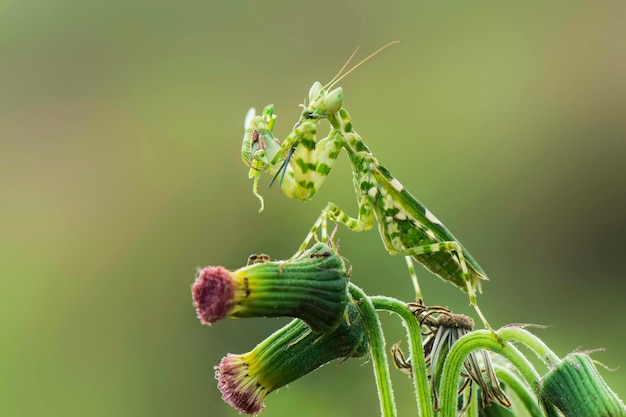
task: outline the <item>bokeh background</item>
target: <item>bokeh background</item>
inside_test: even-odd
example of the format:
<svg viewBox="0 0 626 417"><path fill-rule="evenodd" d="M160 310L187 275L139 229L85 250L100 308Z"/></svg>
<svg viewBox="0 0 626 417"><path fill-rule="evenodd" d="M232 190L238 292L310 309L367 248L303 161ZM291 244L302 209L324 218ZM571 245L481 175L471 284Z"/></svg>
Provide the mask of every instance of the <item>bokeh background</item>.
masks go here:
<svg viewBox="0 0 626 417"><path fill-rule="evenodd" d="M318 196L308 203L288 200L278 189L261 184L267 207L261 215L239 152L247 108L274 103L279 117L275 131L281 139L290 131L312 81L329 81L358 44L361 58L390 40L401 40L341 82L354 124L379 159L463 241L491 277L478 301L494 326L515 322L550 324L552 328L535 331L560 355L579 349L606 348L593 357L614 370L601 372L620 397L626 397L624 302L625 286L626 130L626 3L618 1L470 2L321 0L316 2L260 1L3 1L0 5L0 329L0 416L235 416L237 412L221 401L212 369L227 352L244 353L286 320L231 320L203 328L195 317L189 290L197 267L210 264L236 268L244 265L249 254L263 252L285 259L294 252L327 200L356 213L348 162L343 156ZM378 407L370 363L331 364L268 397L265 416L377 415ZM384 294L410 300L411 288L403 258L388 256L376 231L355 234L340 226L341 251L353 263L353 280L371 294ZM419 269L425 299L472 315L464 293ZM400 415L414 413L411 385L401 373L393 373ZM389 344L402 338L403 327L386 315L383 319Z"/></svg>

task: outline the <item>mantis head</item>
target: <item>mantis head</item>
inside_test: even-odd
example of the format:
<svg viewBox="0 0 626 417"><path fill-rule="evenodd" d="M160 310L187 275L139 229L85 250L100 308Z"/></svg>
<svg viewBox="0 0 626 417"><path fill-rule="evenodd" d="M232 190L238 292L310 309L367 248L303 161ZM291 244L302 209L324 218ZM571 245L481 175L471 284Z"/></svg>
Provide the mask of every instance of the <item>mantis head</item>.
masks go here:
<svg viewBox="0 0 626 417"><path fill-rule="evenodd" d="M328 117L330 115L338 112L341 108L343 104L343 91L341 87L336 88L330 91L323 86L320 82L316 81L309 90L309 105L304 107L303 115L305 119L317 120Z"/></svg>
<svg viewBox="0 0 626 417"><path fill-rule="evenodd" d="M386 48L398 42L394 41L385 45L358 63L348 70L344 72L351 60L357 52L358 48L354 51L348 60L331 81L324 86L320 82L316 81L309 90L309 104L304 107L302 118L310 120L317 120L325 118L340 111L342 107L344 95L341 87L331 89L344 78L370 59Z"/></svg>

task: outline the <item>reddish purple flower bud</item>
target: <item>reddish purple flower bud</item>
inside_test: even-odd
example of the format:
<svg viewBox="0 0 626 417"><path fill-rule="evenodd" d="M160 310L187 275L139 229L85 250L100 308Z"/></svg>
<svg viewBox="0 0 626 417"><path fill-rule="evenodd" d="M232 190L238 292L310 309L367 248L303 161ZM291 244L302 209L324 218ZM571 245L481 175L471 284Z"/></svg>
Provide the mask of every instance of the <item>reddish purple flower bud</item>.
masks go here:
<svg viewBox="0 0 626 417"><path fill-rule="evenodd" d="M321 335L312 333L303 321L296 319L274 333L249 352L241 355L229 354L217 365L215 374L223 400L244 414L257 415L264 409L264 400L268 394L290 383L335 359L359 358L367 355L369 347L367 335L357 308L350 303L346 310L347 320L343 320L334 332Z"/></svg>
<svg viewBox="0 0 626 417"><path fill-rule="evenodd" d="M196 276L196 280L192 287L193 301L198 317L203 324L211 324L216 321L228 316L234 305L235 287L233 276L231 272L220 266L209 266L199 270Z"/></svg>
<svg viewBox="0 0 626 417"><path fill-rule="evenodd" d="M319 243L297 258L289 261L280 261L255 263L232 272L220 266L209 266L199 270L192 288L193 303L198 317L203 324L211 324L220 319L227 317L293 317L303 319L315 333L331 333L340 323L348 300L347 289L348 282L345 265L341 257L329 246Z"/></svg>
<svg viewBox="0 0 626 417"><path fill-rule="evenodd" d="M269 391L257 382L257 376L248 376L249 366L245 361L245 355L239 355L229 354L220 361L220 365L216 367L216 377L218 380L218 389L222 392L222 396L225 402L226 402L242 413L254 416L259 414L264 408L264 400Z"/></svg>

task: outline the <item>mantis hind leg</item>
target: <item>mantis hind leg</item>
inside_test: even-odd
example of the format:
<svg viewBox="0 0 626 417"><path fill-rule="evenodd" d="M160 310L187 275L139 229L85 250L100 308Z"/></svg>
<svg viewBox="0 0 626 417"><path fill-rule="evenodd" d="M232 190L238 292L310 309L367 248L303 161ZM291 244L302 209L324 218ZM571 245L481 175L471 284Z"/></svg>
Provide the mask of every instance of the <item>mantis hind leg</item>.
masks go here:
<svg viewBox="0 0 626 417"><path fill-rule="evenodd" d="M413 285L415 292L415 298L420 301L424 299L423 298L419 284L417 276L413 262L413 258L410 256L405 256L405 258L409 272Z"/></svg>

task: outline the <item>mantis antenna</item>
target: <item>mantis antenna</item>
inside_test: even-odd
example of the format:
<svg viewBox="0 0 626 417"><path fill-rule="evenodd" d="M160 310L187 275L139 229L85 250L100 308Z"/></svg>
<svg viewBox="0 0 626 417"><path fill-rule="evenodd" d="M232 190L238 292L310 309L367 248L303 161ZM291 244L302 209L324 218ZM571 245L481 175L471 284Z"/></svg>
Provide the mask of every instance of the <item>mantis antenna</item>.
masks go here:
<svg viewBox="0 0 626 417"><path fill-rule="evenodd" d="M326 91L365 63L388 47L395 44L399 43L399 41L393 41L386 44L356 64L346 72L342 74L356 54L359 48L358 45L348 59L339 71L323 89ZM276 179L280 177L279 184L282 184L288 165L296 149L292 148L274 176L269 184L268 188L271 188Z"/></svg>
<svg viewBox="0 0 626 417"><path fill-rule="evenodd" d="M377 50L359 62L346 72L342 76L341 74L348 65L360 47L356 48L347 61L337 74L324 88L326 90L332 88L336 84L363 64L381 52L388 47L395 44L399 43L401 41L392 41L381 47Z"/></svg>

